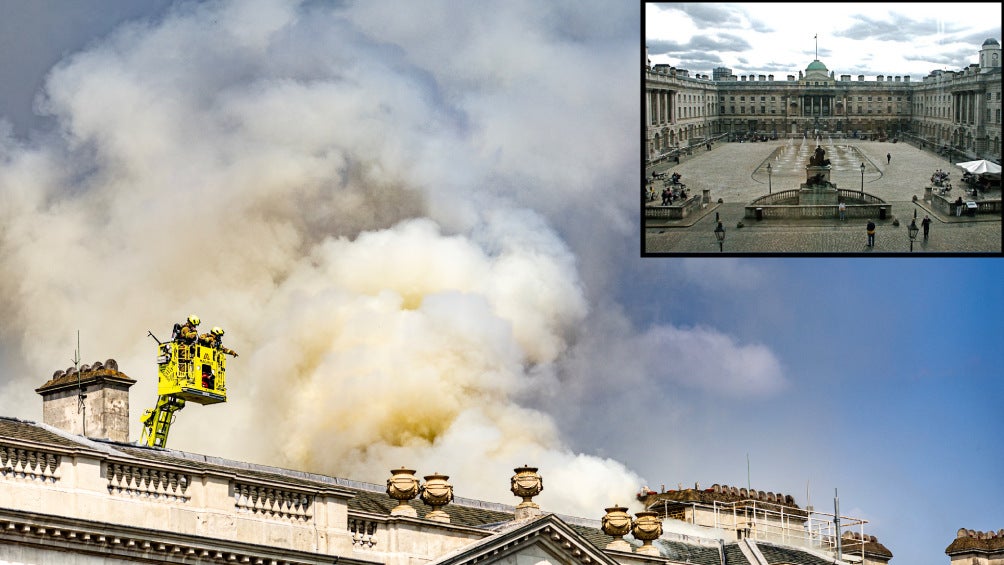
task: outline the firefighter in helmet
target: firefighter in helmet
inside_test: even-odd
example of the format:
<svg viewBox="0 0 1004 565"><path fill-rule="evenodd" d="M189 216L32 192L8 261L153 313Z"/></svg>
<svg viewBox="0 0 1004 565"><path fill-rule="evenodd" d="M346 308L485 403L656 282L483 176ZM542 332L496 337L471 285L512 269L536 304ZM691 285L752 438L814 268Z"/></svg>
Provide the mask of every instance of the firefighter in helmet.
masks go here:
<svg viewBox="0 0 1004 565"><path fill-rule="evenodd" d="M175 340L185 344L194 344L199 337L197 327L200 323L200 318L196 315L192 313L184 324L175 324L174 330L172 338Z"/></svg>
<svg viewBox="0 0 1004 565"><path fill-rule="evenodd" d="M226 347L222 346L222 337L224 334L224 330L218 326L211 329L211 332L203 334L198 338L200 342L205 345L217 349L223 353L230 355L236 358L239 355L234 351Z"/></svg>

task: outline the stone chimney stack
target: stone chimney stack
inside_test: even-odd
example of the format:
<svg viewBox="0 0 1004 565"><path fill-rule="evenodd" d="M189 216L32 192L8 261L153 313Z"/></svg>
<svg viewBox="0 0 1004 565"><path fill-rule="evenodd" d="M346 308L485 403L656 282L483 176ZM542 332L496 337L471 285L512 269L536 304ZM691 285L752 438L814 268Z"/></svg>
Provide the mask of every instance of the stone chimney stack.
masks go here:
<svg viewBox="0 0 1004 565"><path fill-rule="evenodd" d="M129 441L129 388L137 382L119 371L115 359L109 359L103 363L99 361L91 365L81 365L79 373L73 366L64 371L56 371L50 380L35 391L43 397L43 422L67 432L96 439L107 439L124 443Z"/></svg>

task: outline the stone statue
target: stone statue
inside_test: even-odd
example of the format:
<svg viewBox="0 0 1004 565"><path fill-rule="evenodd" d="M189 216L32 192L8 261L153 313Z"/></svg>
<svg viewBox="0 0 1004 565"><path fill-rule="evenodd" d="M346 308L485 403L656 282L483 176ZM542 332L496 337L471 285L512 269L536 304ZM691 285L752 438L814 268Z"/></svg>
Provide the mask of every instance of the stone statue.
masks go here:
<svg viewBox="0 0 1004 565"><path fill-rule="evenodd" d="M818 144L813 156L810 159L809 165L812 166L819 166L817 167L827 166L831 163L829 160L824 158L825 152Z"/></svg>

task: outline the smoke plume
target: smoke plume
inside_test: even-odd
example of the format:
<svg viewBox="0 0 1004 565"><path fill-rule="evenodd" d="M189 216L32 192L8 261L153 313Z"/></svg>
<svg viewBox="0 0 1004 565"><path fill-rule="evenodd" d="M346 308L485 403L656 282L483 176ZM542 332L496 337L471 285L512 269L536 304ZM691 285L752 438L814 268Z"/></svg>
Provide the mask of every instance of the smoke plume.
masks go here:
<svg viewBox="0 0 1004 565"><path fill-rule="evenodd" d="M560 402L563 389L588 399L604 354L627 358L632 341L694 340L727 356L751 352L708 329L695 337L673 327L601 329L596 321L618 316L616 304L590 309L614 278L600 253L632 231L633 199L612 199L614 183L633 188L637 165L636 98L595 84L597 75L636 82L636 13L602 17L604 4L514 2L490 7L451 3L334 5L263 0L179 4L155 20L135 21L62 61L49 74L37 107L57 120L59 130L26 141L0 129L0 316L15 322L2 326L4 369L28 372L3 387L3 413L16 415L48 373L65 367L80 329L84 361L116 357L122 370L141 381L132 390L134 414L155 401L154 343L143 336L150 330L165 340L171 324L197 312L205 325L226 328L225 344L241 354L228 367L228 404L185 408L172 431L171 446L377 482L400 465L450 475L459 495L513 503L506 480L517 465L538 465L547 485L539 501L550 510L596 517L612 502L625 503L642 480L621 463L572 450L544 405ZM755 349L762 383L781 379L770 351ZM714 368L736 383L743 367L722 361ZM658 378L661 365L641 358L642 372Z"/></svg>

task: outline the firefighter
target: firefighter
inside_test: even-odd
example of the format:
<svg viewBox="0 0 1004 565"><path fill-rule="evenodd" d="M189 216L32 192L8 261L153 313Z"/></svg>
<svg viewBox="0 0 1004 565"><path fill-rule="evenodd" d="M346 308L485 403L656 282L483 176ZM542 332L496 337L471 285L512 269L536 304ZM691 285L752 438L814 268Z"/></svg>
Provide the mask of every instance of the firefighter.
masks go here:
<svg viewBox="0 0 1004 565"><path fill-rule="evenodd" d="M205 345L217 349L223 353L230 355L236 358L239 355L234 351L226 347L222 346L222 337L224 334L224 330L219 327L214 327L210 332L199 336L199 341Z"/></svg>
<svg viewBox="0 0 1004 565"><path fill-rule="evenodd" d="M184 325L179 324L175 324L173 335L173 339L185 344L194 344L199 337L197 327L200 323L200 319L196 314L191 314Z"/></svg>

